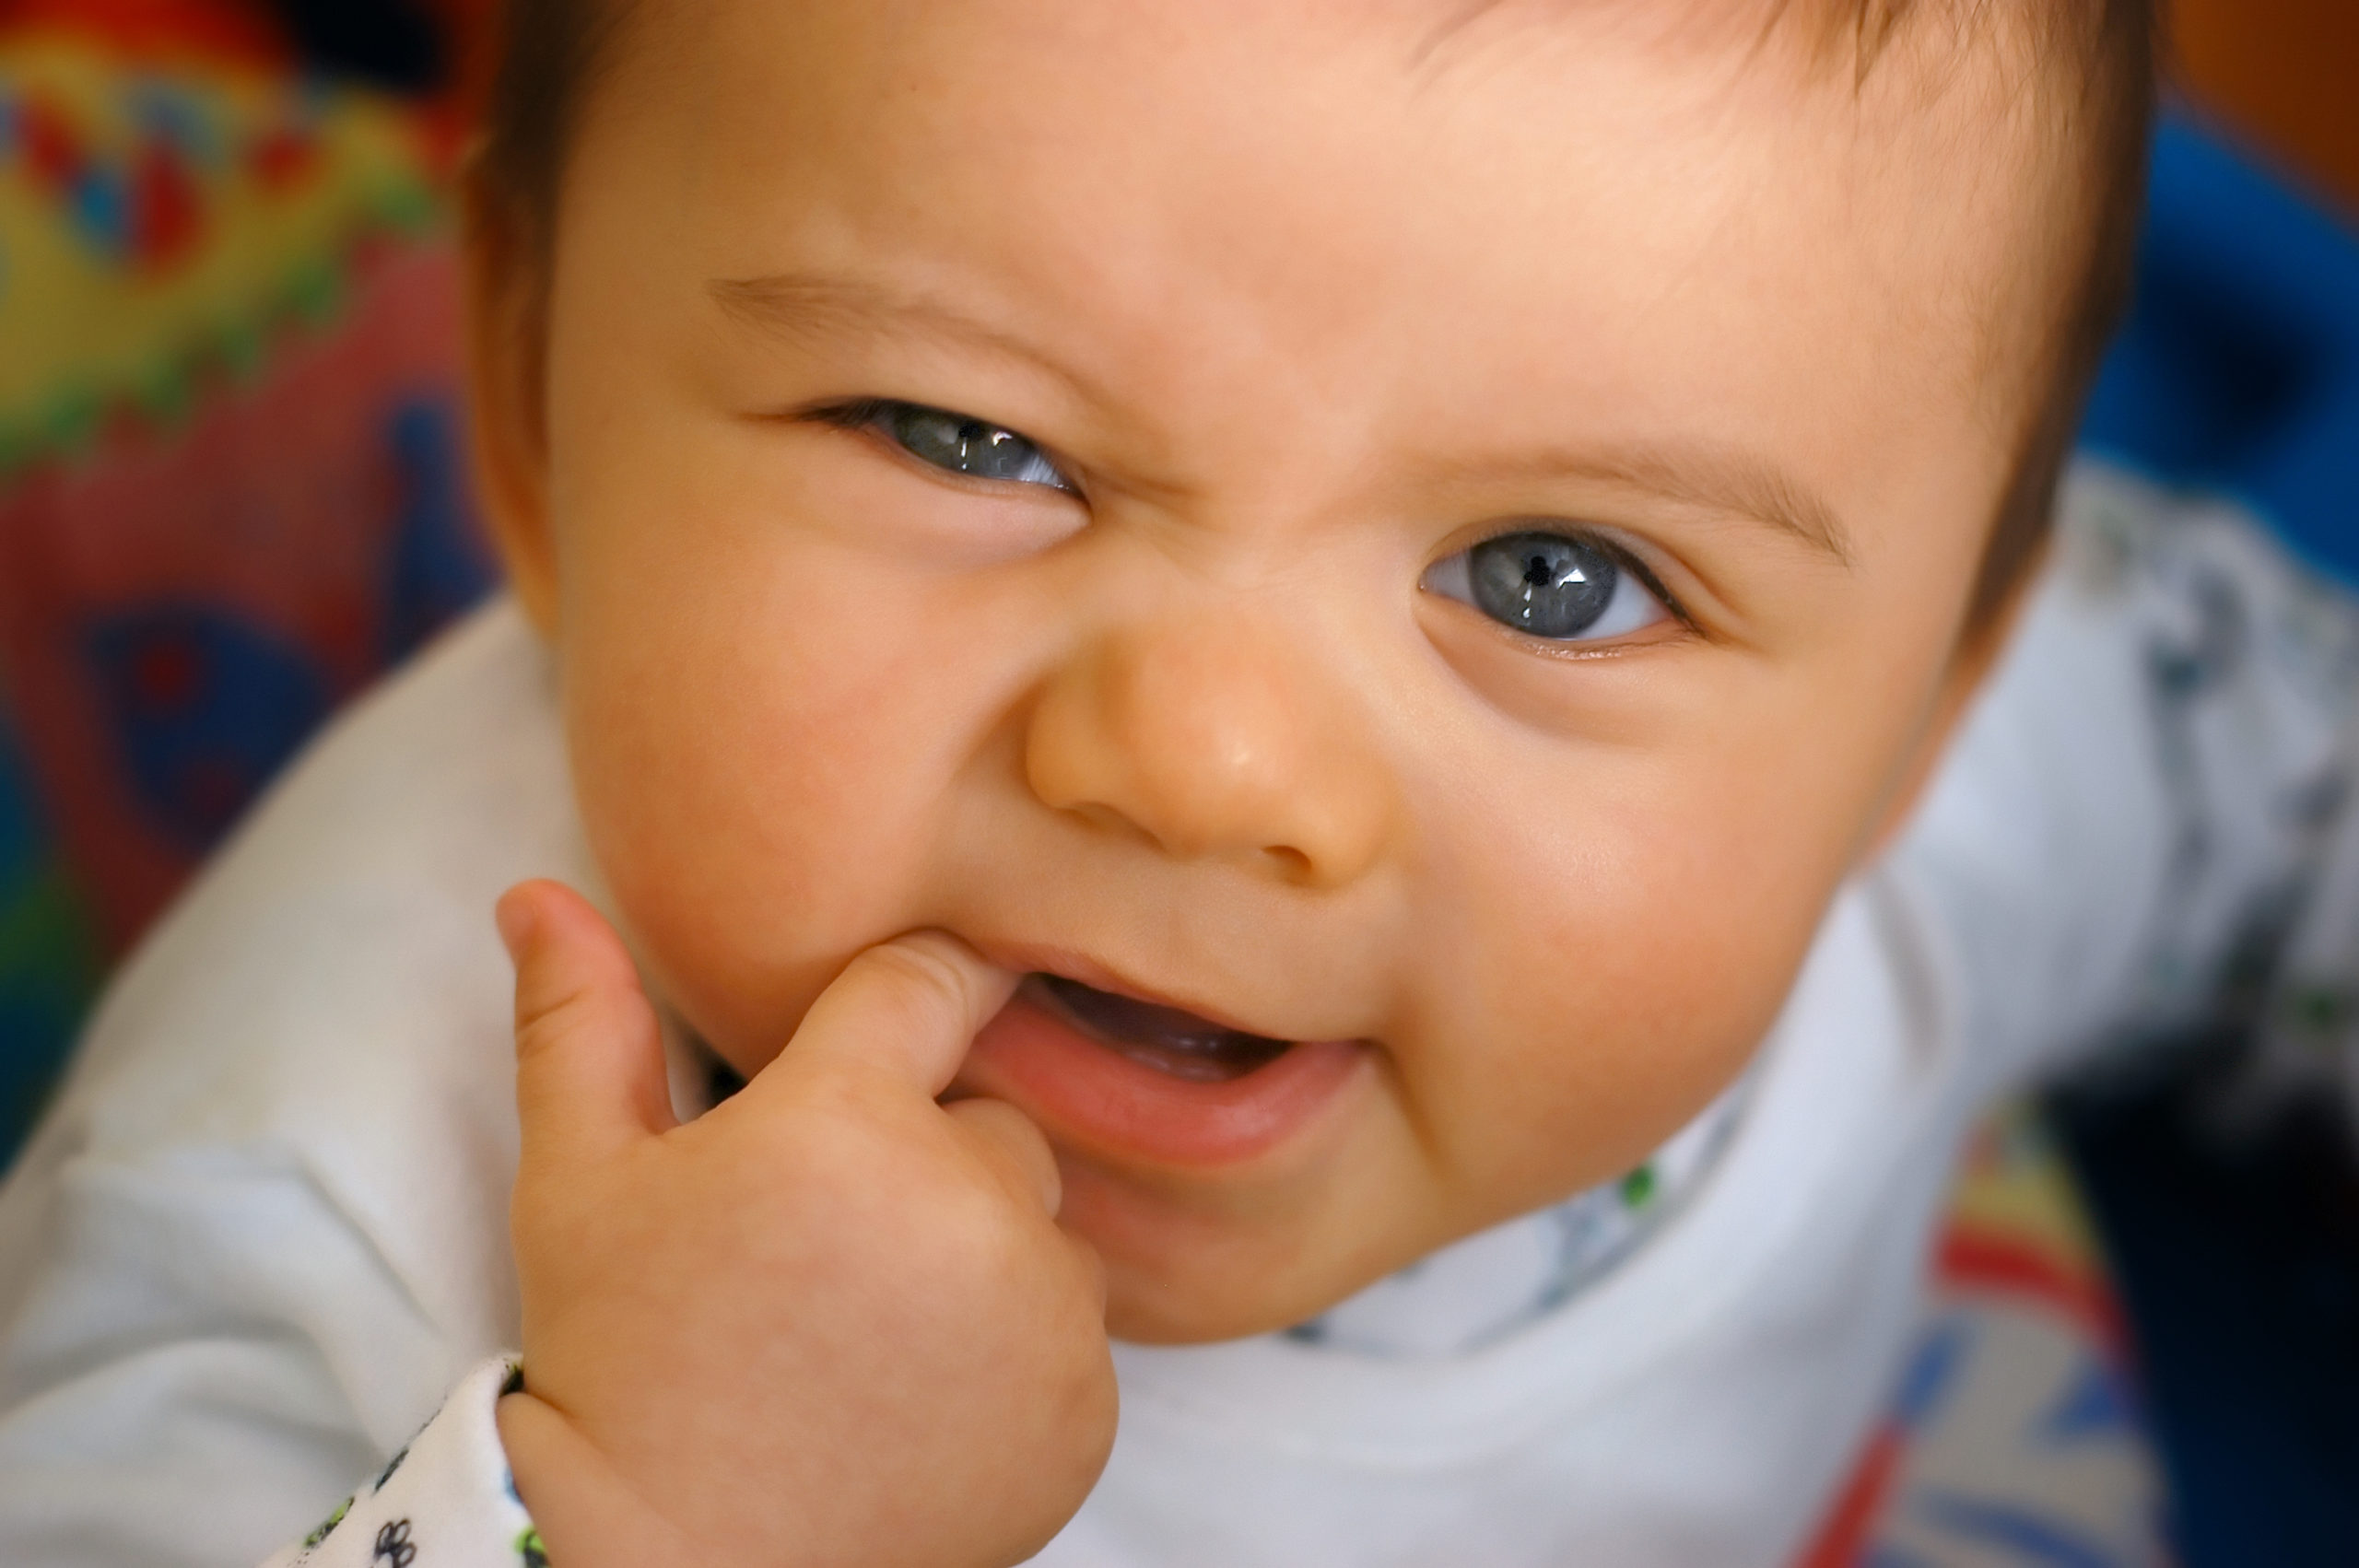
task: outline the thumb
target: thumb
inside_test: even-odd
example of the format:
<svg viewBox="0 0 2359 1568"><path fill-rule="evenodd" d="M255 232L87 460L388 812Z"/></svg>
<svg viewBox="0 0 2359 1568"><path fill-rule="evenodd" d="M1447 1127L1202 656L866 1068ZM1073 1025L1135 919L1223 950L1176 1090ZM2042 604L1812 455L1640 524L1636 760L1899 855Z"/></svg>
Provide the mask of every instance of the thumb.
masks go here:
<svg viewBox="0 0 2359 1568"><path fill-rule="evenodd" d="M609 924L581 895L554 881L535 880L511 888L495 907L499 929L516 967L514 1031L517 1055L517 1093L524 1163L583 1164L674 1126L660 1030L631 959Z"/></svg>

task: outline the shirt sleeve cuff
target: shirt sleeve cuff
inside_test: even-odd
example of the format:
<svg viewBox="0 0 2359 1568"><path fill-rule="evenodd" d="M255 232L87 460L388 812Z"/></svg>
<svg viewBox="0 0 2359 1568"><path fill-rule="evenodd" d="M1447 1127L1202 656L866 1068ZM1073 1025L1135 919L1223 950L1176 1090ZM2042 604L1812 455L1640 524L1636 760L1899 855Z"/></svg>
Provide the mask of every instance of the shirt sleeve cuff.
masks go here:
<svg viewBox="0 0 2359 1568"><path fill-rule="evenodd" d="M518 1496L497 1427L495 1410L501 1394L522 1387L519 1362L511 1355L485 1362L468 1374L426 1426L375 1475L305 1538L271 1557L263 1568L547 1568L537 1532Z"/></svg>

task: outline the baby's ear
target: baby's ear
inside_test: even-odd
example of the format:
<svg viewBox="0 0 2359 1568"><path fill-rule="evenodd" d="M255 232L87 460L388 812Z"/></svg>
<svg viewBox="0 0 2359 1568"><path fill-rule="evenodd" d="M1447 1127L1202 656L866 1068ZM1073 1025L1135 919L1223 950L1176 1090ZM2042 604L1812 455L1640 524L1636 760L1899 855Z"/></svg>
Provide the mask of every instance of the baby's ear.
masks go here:
<svg viewBox="0 0 2359 1568"><path fill-rule="evenodd" d="M479 152L468 158L463 176L464 313L473 453L478 503L507 569L508 580L522 610L546 638L557 630L557 558L548 511L546 426L546 351L548 247L511 193L500 188Z"/></svg>

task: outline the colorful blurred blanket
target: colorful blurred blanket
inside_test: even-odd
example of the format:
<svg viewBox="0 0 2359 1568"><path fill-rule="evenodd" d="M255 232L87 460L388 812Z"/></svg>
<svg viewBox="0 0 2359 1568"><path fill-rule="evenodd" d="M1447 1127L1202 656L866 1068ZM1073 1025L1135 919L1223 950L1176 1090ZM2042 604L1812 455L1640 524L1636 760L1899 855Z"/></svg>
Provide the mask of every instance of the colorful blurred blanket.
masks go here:
<svg viewBox="0 0 2359 1568"><path fill-rule="evenodd" d="M0 35L0 1082L29 1083L60 1053L103 960L120 954L318 721L492 581L467 509L458 385L455 272L442 214L448 159L421 119L387 101L304 79L199 33L182 49L148 26L137 46L43 25ZM8 1148L29 1106L0 1097L0 1151Z"/></svg>
<svg viewBox="0 0 2359 1568"><path fill-rule="evenodd" d="M2101 1250L2063 1159L2039 1117L2019 1106L1989 1118L1964 1160L1931 1266L1926 1321L1887 1413L1802 1568L2156 1568L2174 1560L2166 1487L2138 1390L2134 1356Z"/></svg>

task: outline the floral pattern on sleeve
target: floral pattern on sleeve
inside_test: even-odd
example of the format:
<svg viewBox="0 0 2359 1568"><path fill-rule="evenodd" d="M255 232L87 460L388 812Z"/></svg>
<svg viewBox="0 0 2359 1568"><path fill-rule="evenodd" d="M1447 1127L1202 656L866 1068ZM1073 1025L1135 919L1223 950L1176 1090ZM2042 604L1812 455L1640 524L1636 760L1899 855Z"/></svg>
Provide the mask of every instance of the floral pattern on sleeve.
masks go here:
<svg viewBox="0 0 2359 1568"><path fill-rule="evenodd" d="M482 1363L463 1380L439 1412L359 1490L341 1503L306 1537L272 1558L264 1568L549 1568L537 1530L518 1494L498 1433L495 1411L499 1397L522 1386L516 1359L503 1357Z"/></svg>

